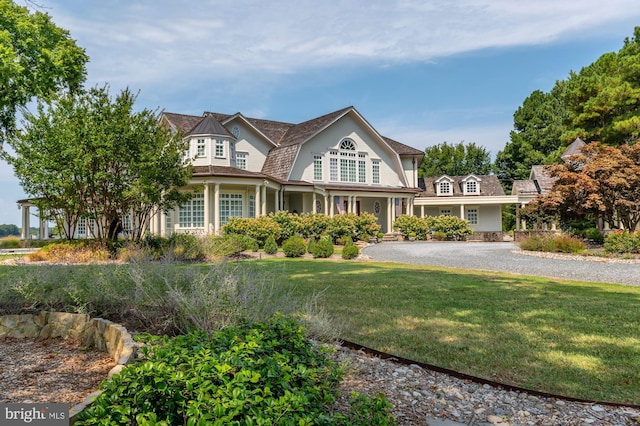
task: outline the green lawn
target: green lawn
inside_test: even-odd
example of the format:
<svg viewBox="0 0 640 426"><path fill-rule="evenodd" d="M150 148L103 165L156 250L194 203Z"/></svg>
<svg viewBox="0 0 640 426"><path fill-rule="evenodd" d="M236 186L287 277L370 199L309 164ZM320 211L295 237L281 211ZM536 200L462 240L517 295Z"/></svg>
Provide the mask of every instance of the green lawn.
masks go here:
<svg viewBox="0 0 640 426"><path fill-rule="evenodd" d="M323 290L327 309L342 327L341 336L345 339L389 353L494 380L537 390L583 398L640 404L640 288L606 284L599 284L534 277L386 263L367 263L303 260L264 259L251 265L276 275L277 282L294 288L294 294L302 296Z"/></svg>
<svg viewBox="0 0 640 426"><path fill-rule="evenodd" d="M340 336L345 339L392 354L478 376L527 388L581 398L640 404L640 287L590 283L484 272L384 263L307 259L281 259L272 258L240 262L234 265L246 270L246 276L272 282L286 294L300 300L322 291L324 305L341 329ZM44 267L24 266L0 266L0 303L11 305L17 295L11 286L24 280L20 277L31 276L20 288L20 293L30 305L66 306L72 310L97 302L103 306L97 315L108 316L111 309L125 309L138 296L135 275L118 266L110 265ZM210 267L190 265L157 265L168 275L187 285L192 272ZM160 298L154 298L160 308L164 307Z"/></svg>

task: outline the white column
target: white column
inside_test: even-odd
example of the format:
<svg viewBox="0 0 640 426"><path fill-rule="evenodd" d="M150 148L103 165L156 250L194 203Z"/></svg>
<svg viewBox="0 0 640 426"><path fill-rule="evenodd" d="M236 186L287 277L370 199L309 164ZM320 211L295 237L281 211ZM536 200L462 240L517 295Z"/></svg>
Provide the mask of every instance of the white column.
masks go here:
<svg viewBox="0 0 640 426"><path fill-rule="evenodd" d="M425 207L423 204L421 207L421 217L424 218L425 214Z"/></svg>
<svg viewBox="0 0 640 426"><path fill-rule="evenodd" d="M254 214L256 218L260 216L261 196L260 186L256 184L255 189L255 210Z"/></svg>
<svg viewBox="0 0 640 426"><path fill-rule="evenodd" d="M329 197L330 196L326 195L324 197L324 209L323 211L326 216L329 212Z"/></svg>
<svg viewBox="0 0 640 426"><path fill-rule="evenodd" d="M216 183L214 187L214 234L219 234L220 230L220 184Z"/></svg>
<svg viewBox="0 0 640 426"><path fill-rule="evenodd" d="M461 219L465 219L465 215L464 206L465 208L464 204L461 204L460 207L460 217Z"/></svg>
<svg viewBox="0 0 640 426"><path fill-rule="evenodd" d="M205 235L209 234L211 231L212 224L210 220L210 189L208 183L204 183L204 231Z"/></svg>
<svg viewBox="0 0 640 426"><path fill-rule="evenodd" d="M312 206L311 213L315 213L316 211L316 205L317 199L315 191L312 194Z"/></svg>
<svg viewBox="0 0 640 426"><path fill-rule="evenodd" d="M160 219L159 235L162 237L167 237L166 221L166 217L167 213L166 214L164 210L160 210L159 215L160 217L159 221Z"/></svg>
<svg viewBox="0 0 640 426"><path fill-rule="evenodd" d="M266 215L267 213L267 208L266 189L266 184L261 187L262 194L261 195L262 206L261 207L261 215Z"/></svg>
<svg viewBox="0 0 640 426"><path fill-rule="evenodd" d="M408 216L412 216L411 208L411 204L410 199L411 198L407 197L402 199L406 201L405 210L405 214Z"/></svg>
<svg viewBox="0 0 640 426"><path fill-rule="evenodd" d="M39 211L39 237L42 241L42 239L47 239L48 237L48 220L45 219L45 214L41 211Z"/></svg>
<svg viewBox="0 0 640 426"><path fill-rule="evenodd" d="M23 205L22 208L22 239L26 240L30 239L30 207L27 205Z"/></svg>
<svg viewBox="0 0 640 426"><path fill-rule="evenodd" d="M277 188L274 192L274 212L280 211L279 210L279 191Z"/></svg>
<svg viewBox="0 0 640 426"><path fill-rule="evenodd" d="M387 232L392 232L393 217L394 205L394 200L392 197L388 197L387 202Z"/></svg>
<svg viewBox="0 0 640 426"><path fill-rule="evenodd" d="M329 213L330 217L332 217L334 216L335 206L335 196L331 195L329 197Z"/></svg>

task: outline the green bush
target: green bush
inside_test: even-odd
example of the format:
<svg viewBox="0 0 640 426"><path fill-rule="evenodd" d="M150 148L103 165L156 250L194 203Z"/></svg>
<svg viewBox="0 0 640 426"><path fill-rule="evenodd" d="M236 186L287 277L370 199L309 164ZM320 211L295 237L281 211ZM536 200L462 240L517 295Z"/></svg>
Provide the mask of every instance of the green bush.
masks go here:
<svg viewBox="0 0 640 426"><path fill-rule="evenodd" d="M313 237L309 239L307 246L307 253L313 254L314 249L316 244L316 241Z"/></svg>
<svg viewBox="0 0 640 426"><path fill-rule="evenodd" d="M617 254L636 254L640 253L640 231L638 231L631 233L627 231L616 231L609 234L604 241L604 249L606 253Z"/></svg>
<svg viewBox="0 0 640 426"><path fill-rule="evenodd" d="M441 231L435 231L432 236L433 240L440 241L446 241L447 239L447 234Z"/></svg>
<svg viewBox="0 0 640 426"><path fill-rule="evenodd" d="M230 218L228 223L223 226L222 230L224 234L236 234L245 235L254 238L258 243L260 247L263 247L268 237L272 237L277 240L280 238L281 226L270 217L264 216L256 218L242 218L238 217Z"/></svg>
<svg viewBox="0 0 640 426"><path fill-rule="evenodd" d="M359 215L354 218L355 233L354 238L357 240L364 240L366 235L366 241L368 241L368 235L374 235L380 231L381 226L377 222L377 218L372 214L367 212L363 212Z"/></svg>
<svg viewBox="0 0 640 426"><path fill-rule="evenodd" d="M168 239L169 247L169 254L173 259L181 261L199 261L205 259L205 253L203 244L201 239L193 235L177 233L173 233Z"/></svg>
<svg viewBox="0 0 640 426"><path fill-rule="evenodd" d="M397 218L393 224L393 228L399 230L407 238L412 232L418 240L425 240L428 233L430 233L430 224L432 220L430 217L421 218L414 216L402 215Z"/></svg>
<svg viewBox="0 0 640 426"><path fill-rule="evenodd" d="M342 258L347 260L357 258L360 253L359 247L352 242L344 246L342 253Z"/></svg>
<svg viewBox="0 0 640 426"><path fill-rule="evenodd" d="M455 216L448 216L442 215L430 218L430 230L433 232L443 232L447 237L447 239L459 240L463 239L465 235L472 235L474 231L467 220L459 218Z"/></svg>
<svg viewBox="0 0 640 426"><path fill-rule="evenodd" d="M304 329L292 320L276 315L267 322L237 327L229 327L214 333L195 332L171 339L146 337L147 345L141 350L144 360L125 367L120 373L101 385L102 393L80 415L77 425L160 424L285 424L289 425L334 424L369 424L376 418L380 425L394 423L389 404L383 398L373 399L362 396L354 396L350 415L330 414L325 411L336 399L338 383L341 379L338 367L311 344L304 334Z"/></svg>
<svg viewBox="0 0 640 426"><path fill-rule="evenodd" d="M303 256L306 252L306 244L303 238L299 236L294 236L283 242L282 249L286 257L299 257Z"/></svg>
<svg viewBox="0 0 640 426"><path fill-rule="evenodd" d="M523 239L519 244L520 248L524 250L531 251L566 253L578 254L582 252L586 249L586 245L578 238L565 235L555 235L551 236L535 236Z"/></svg>
<svg viewBox="0 0 640 426"><path fill-rule="evenodd" d="M208 256L215 257L215 258L231 256L246 251L258 251L258 244L256 240L249 236L237 234L226 234L224 235L207 237L204 243L204 250Z"/></svg>
<svg viewBox="0 0 640 426"><path fill-rule="evenodd" d="M338 242L341 238L347 237L353 239L356 234L356 230L355 225L357 216L353 213L337 214L330 219L326 231L331 237L334 242Z"/></svg>
<svg viewBox="0 0 640 426"><path fill-rule="evenodd" d="M265 243L264 248L265 253L270 254L272 255L277 253L278 249L278 246L273 236L269 236L271 237L268 237Z"/></svg>
<svg viewBox="0 0 640 426"><path fill-rule="evenodd" d="M601 244L604 242L604 236L600 231L598 228L587 228L584 233L584 237L588 240L594 242L592 243Z"/></svg>
<svg viewBox="0 0 640 426"><path fill-rule="evenodd" d="M330 237L326 236L318 241L313 248L312 254L314 258L327 258L331 256L334 252L334 247Z"/></svg>

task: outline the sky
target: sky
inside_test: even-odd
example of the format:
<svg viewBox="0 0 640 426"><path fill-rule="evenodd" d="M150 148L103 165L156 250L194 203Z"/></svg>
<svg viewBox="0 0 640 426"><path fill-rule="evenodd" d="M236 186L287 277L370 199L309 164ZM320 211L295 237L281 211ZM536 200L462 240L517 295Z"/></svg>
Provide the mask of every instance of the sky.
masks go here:
<svg viewBox="0 0 640 426"><path fill-rule="evenodd" d="M138 93L136 108L197 115L210 111L296 123L353 105L379 133L421 150L442 143L472 142L487 149L494 157L508 143L515 111L534 90L550 91L556 81L566 79L571 71L578 71L606 52L618 51L640 21L640 8L636 0L329 0L197 0L37 0L40 10L47 12L58 26L65 28L89 56L86 87L108 85L113 96L126 87ZM0 224L20 225L21 213L15 204L18 199L27 198L10 166L0 160Z"/></svg>

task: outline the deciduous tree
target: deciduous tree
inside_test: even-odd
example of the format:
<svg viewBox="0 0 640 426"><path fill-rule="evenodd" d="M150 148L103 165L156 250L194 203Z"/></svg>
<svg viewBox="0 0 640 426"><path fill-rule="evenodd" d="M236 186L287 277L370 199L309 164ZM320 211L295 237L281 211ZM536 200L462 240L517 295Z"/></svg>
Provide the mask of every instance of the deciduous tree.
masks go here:
<svg viewBox="0 0 640 426"><path fill-rule="evenodd" d="M463 142L456 144L450 144L444 142L442 143L425 149L425 156L419 168L419 173L421 177L433 177L440 176L445 174L451 176L462 176L472 174L485 175L490 173L492 169L490 154L483 146L477 146L474 142L466 144Z"/></svg>
<svg viewBox="0 0 640 426"><path fill-rule="evenodd" d="M15 119L18 108L25 106L33 97L48 99L62 89L74 90L82 86L86 74L85 65L88 59L84 49L78 47L67 31L56 26L48 14L37 11L32 13L25 7L19 6L9 0L0 0L0 143L15 130Z"/></svg>
<svg viewBox="0 0 640 426"><path fill-rule="evenodd" d="M79 93L70 93L50 103L39 102L37 114L25 114L24 129L8 141L16 155L3 154L4 158L11 164L26 193L33 197L41 212L50 212L66 236L70 239L80 217L95 224L87 230L100 240L114 239L121 229L124 216L130 214L137 225L133 230L133 238L140 238L153 211L157 209L168 210L185 201L190 196L178 189L188 183L190 172L184 159L186 144L180 136L159 125L158 113L146 109L135 113L133 108L136 97L127 88L112 100L106 86Z"/></svg>

